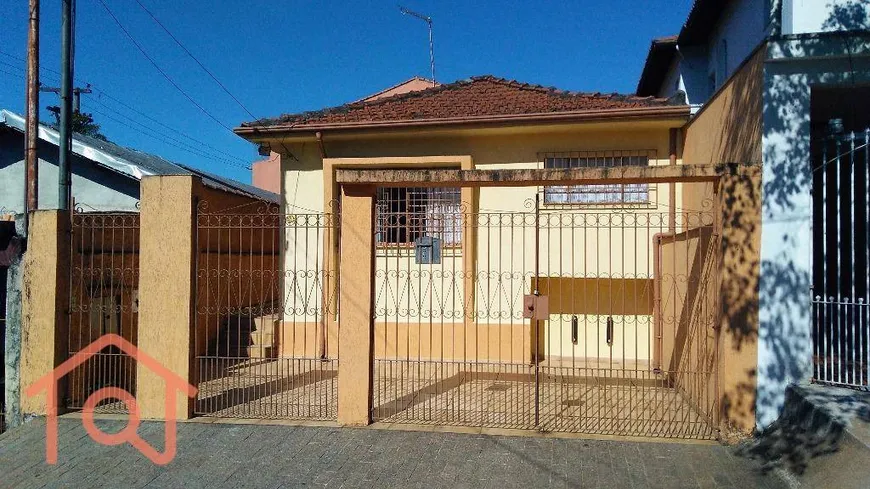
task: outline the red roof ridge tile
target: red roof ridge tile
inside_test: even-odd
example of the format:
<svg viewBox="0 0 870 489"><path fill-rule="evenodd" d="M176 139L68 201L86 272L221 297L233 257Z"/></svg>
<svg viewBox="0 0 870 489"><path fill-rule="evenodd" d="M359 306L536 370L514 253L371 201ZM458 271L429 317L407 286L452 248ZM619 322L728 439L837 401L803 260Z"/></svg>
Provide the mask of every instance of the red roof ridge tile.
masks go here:
<svg viewBox="0 0 870 489"><path fill-rule="evenodd" d="M363 100L318 110L284 115L275 118L243 123L242 127L285 125L292 127L327 119L334 120L342 116L357 121L363 116L351 117L352 112L366 112L373 120L411 120L434 117L426 112L448 112L474 116L475 108L479 112L486 112L485 108L467 106L470 101L464 100L464 106L456 106L454 111L434 109L424 106L416 108L408 107L390 110L390 107L399 107L403 104L412 104L419 99L438 97L440 94L460 90L468 90L473 86L488 83L507 87L518 91L538 93L565 99L565 102L529 102L516 110L516 114L539 112L563 112L575 110L587 110L597 109L595 100L625 105L611 108L624 108L634 106L668 105L670 100L648 96L644 97L614 93L604 95L600 92L579 92L527 83L487 74L472 77L411 92L399 94L371 101ZM501 106L492 106L492 99L488 110L494 114L505 113ZM480 93L471 91L469 96L486 97ZM434 116L436 118L450 118L450 114ZM521 105L518 98L514 95L514 102ZM451 101L438 100L441 104ZM578 102L580 100L587 100L587 103ZM457 95L461 101L462 96Z"/></svg>

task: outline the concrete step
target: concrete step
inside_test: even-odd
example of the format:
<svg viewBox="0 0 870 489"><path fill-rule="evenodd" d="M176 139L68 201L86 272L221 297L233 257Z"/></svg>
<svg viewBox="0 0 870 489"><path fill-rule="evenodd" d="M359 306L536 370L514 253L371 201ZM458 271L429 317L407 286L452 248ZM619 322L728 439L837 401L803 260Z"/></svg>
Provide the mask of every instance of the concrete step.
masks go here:
<svg viewBox="0 0 870 489"><path fill-rule="evenodd" d="M813 384L789 386L786 393L786 401L783 413L779 420L757 437L744 443L739 449L741 453L761 461L765 470L776 470L793 488L855 488L865 489L870 488L870 393L861 391Z"/></svg>

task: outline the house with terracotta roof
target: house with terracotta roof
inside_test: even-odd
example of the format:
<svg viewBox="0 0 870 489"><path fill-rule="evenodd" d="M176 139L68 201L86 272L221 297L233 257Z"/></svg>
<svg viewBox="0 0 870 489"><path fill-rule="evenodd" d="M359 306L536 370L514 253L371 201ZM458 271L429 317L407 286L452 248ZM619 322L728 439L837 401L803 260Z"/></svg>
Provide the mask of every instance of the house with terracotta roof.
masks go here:
<svg viewBox="0 0 870 489"><path fill-rule="evenodd" d="M253 163L252 168L252 184L256 187L275 193L280 192L279 183L281 179L281 172L278 153L270 151L267 158ZM381 90L358 100L358 102L368 102L397 95L426 89L440 85L436 81L416 76L405 81Z"/></svg>
<svg viewBox="0 0 870 489"><path fill-rule="evenodd" d="M292 305L274 322L277 357L335 360L338 366L338 418L341 423L408 422L698 438L715 438L724 425L751 430L751 412L723 408L723 399L734 398L753 365L745 365L752 354L718 350L732 332L717 329L730 313L717 314L720 292L737 288L736 275L751 281L755 268L742 269L723 281L722 224L720 193L707 191L727 171L711 166L683 168L684 128L692 112L682 93L669 97L573 92L486 75L392 94L385 93L336 107L247 122L234 130L280 164L280 192L285 214L284 301ZM719 371L726 365L736 374L720 384ZM741 168L732 171L744 177L752 171Z"/></svg>

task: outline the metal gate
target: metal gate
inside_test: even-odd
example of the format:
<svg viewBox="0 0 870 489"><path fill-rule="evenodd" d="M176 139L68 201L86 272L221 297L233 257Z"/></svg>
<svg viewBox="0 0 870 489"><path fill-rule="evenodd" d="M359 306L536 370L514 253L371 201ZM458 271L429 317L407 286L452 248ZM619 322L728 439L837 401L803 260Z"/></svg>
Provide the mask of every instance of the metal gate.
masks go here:
<svg viewBox="0 0 870 489"><path fill-rule="evenodd" d="M338 351L337 322L337 275L328 248L337 225L337 213L280 214L275 205L251 204L226 211L210 211L208 201L198 204L196 232L196 307L195 346L198 393L195 406L196 414L226 417L336 419Z"/></svg>
<svg viewBox="0 0 870 489"><path fill-rule="evenodd" d="M718 421L717 383L718 367L717 291L720 241L712 207L699 211L669 211L656 206L613 207L541 205L539 196L519 212L469 211L459 199L459 189L381 188L377 200L375 296L376 303L373 419L384 422L482 426L622 435L715 438Z"/></svg>
<svg viewBox="0 0 870 489"><path fill-rule="evenodd" d="M135 212L84 212L79 206L71 214L70 280L68 352L71 357L105 334L114 333L136 345L138 330L139 238L139 214ZM80 410L91 393L104 387L119 387L136 396L136 363L132 358L114 346L108 346L75 368L67 377L67 407ZM125 413L127 408L123 402L116 400L96 406L95 411L109 413Z"/></svg>
<svg viewBox="0 0 870 489"><path fill-rule="evenodd" d="M870 190L870 128L862 132L832 135L815 143L819 150L813 159L813 269L812 325L814 362L813 379L818 382L864 389L870 388L870 256Z"/></svg>

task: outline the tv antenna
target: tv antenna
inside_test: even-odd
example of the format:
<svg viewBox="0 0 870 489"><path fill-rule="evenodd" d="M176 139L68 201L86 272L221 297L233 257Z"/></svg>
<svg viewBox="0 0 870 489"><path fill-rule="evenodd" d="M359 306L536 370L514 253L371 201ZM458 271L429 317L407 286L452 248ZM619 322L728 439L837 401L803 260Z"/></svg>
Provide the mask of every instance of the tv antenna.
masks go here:
<svg viewBox="0 0 870 489"><path fill-rule="evenodd" d="M434 53L433 32L433 23L431 17L408 9L399 5L399 9L402 14L411 16L417 18L426 22L428 27L429 37L430 64L432 81L433 86L436 86Z"/></svg>

